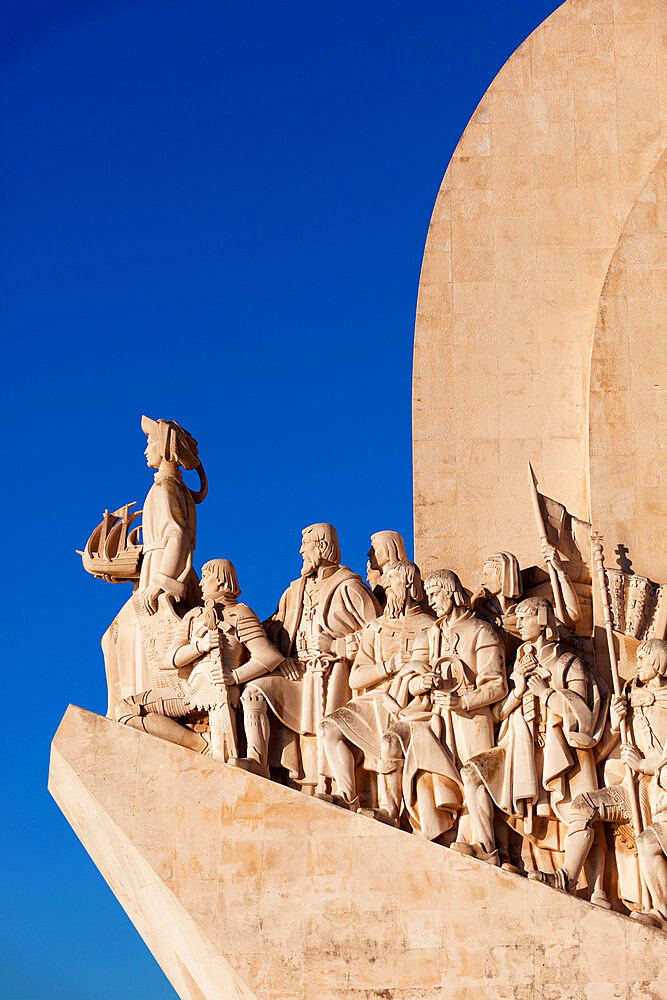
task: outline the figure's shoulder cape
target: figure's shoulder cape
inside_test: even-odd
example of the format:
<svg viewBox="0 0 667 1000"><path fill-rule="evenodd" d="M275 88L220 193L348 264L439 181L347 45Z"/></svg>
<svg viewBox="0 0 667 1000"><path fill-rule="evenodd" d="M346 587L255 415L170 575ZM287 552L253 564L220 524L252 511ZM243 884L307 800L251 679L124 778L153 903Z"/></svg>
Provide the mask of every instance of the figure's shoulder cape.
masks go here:
<svg viewBox="0 0 667 1000"><path fill-rule="evenodd" d="M319 613L323 621L325 621L332 601L338 588L343 584L349 581L353 581L358 582L362 589L368 590L367 586L360 577L349 568L341 564L335 572L326 579L320 595L319 606Z"/></svg>

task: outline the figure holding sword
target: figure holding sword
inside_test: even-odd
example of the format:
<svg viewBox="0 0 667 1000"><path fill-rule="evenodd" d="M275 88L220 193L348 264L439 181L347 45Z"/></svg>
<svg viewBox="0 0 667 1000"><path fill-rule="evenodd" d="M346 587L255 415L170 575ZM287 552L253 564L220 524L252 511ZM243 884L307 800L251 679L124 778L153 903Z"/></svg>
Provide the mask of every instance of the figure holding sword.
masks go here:
<svg viewBox="0 0 667 1000"><path fill-rule="evenodd" d="M213 559L202 567L201 591L205 606L194 608L185 615L181 627L181 633L162 664L165 678L164 686L133 695L119 702L115 711L117 721L222 761L237 757L236 710L239 698L239 685L248 678L275 669L285 658L269 641L255 613L247 605L237 602L240 591L235 568L228 559ZM209 713L210 732L197 732L185 724L201 712Z"/></svg>
<svg viewBox="0 0 667 1000"><path fill-rule="evenodd" d="M310 794L322 794L332 775L324 773L326 764L319 734L323 718L346 704L350 697L349 672L357 647L356 633L378 616L379 606L370 590L357 574L341 563L341 554L336 530L332 525L322 522L303 528L300 552L303 562L300 578L292 582L282 596L275 614L265 624L268 635L285 657L278 670L249 680L241 698L248 741L247 758L238 761L238 765L268 773L269 763L286 768L292 780ZM270 747L269 734L275 737Z"/></svg>
<svg viewBox="0 0 667 1000"><path fill-rule="evenodd" d="M529 597L516 607L517 627L523 643L511 677L512 687L506 698L494 706L494 717L501 723L496 746L468 760L466 799L474 802L475 790L485 789L499 810L507 816L509 825L524 836L535 858L545 859L551 856L555 871L531 871L531 876L560 888L558 865L562 857L564 833L572 820L572 800L579 794L598 789L594 749L601 740L607 715L607 693L596 674L559 639L559 627L549 601L543 597Z"/></svg>

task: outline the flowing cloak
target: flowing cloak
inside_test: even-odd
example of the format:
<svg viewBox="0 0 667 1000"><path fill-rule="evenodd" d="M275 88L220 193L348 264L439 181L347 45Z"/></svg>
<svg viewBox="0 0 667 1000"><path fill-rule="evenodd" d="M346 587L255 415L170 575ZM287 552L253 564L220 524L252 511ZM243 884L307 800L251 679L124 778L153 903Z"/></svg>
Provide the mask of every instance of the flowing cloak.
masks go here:
<svg viewBox="0 0 667 1000"><path fill-rule="evenodd" d="M432 840L451 829L463 804L463 785L460 770L470 757L494 746L494 721L491 706L506 695L505 649L502 637L496 628L469 611L449 627L441 618L416 640L413 652L413 660L427 660L432 668L443 655L451 654L463 661L463 681L458 691L468 708L465 714L444 710L442 716L434 715L428 699L415 699L401 715L409 724L409 737L403 773L403 793L411 825L427 839ZM398 703L406 699L405 680L409 681L406 670L403 691L399 682L396 689Z"/></svg>
<svg viewBox="0 0 667 1000"><path fill-rule="evenodd" d="M322 648L327 648L335 658L327 678L324 714L331 714L350 699L348 646L346 638L377 617L379 609L371 592L358 575L342 564L315 585L317 604L314 621L322 640ZM313 673L302 664L299 678L294 681L276 673L248 682L263 693L271 709L283 725L294 733L314 736L318 717L317 694ZM286 657L302 655L295 651L295 640L303 612L306 577L291 583L281 598L277 610L265 624L267 635Z"/></svg>
<svg viewBox="0 0 667 1000"><path fill-rule="evenodd" d="M549 688L546 704L529 694L536 712L534 723L526 722L522 701L504 720L498 736L498 746L472 758L468 763L475 769L498 808L509 816L523 820L528 802L532 804L535 815L567 825L569 821L569 808L574 796L597 789L597 780L594 750L601 740L607 715L609 695L595 672L585 666L582 660L570 651L563 651L562 643L545 641L536 654L542 678ZM555 826L550 835L558 836L557 824L540 824L540 832ZM539 845L549 849L560 849L562 844L545 842ZM575 687L585 688L587 693L584 699Z"/></svg>
<svg viewBox="0 0 667 1000"><path fill-rule="evenodd" d="M196 508L191 492L183 482L180 474L161 475L157 473L145 501L142 514L143 552L138 591L155 584L181 600L181 607L186 610L198 602L198 581L192 565L196 536ZM115 705L125 697L152 688L151 676L141 635L131 597L121 609L102 639L106 670L109 702L107 715L112 718ZM162 559L167 543L172 537L180 541L180 561L170 575L166 575L161 568Z"/></svg>
<svg viewBox="0 0 667 1000"><path fill-rule="evenodd" d="M364 755L363 766L367 769L376 770L381 751L381 737L392 721L392 716L383 696L388 691L394 675L388 671L389 662L396 653L410 654L416 638L433 624L433 617L417 607L398 618L382 616L365 627L361 632L359 648L355 657L349 681L350 685L357 693L345 706L334 711L328 718L352 744L362 750Z"/></svg>
<svg viewBox="0 0 667 1000"><path fill-rule="evenodd" d="M667 858L667 743L663 749L660 763L653 778L652 785L650 791L652 820L651 827L655 833L665 855Z"/></svg>

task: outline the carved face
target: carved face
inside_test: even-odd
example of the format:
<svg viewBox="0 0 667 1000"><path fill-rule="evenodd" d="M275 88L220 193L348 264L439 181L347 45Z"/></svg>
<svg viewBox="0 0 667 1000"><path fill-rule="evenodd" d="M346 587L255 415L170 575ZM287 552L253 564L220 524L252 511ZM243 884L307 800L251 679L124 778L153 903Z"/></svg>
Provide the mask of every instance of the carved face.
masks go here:
<svg viewBox="0 0 667 1000"><path fill-rule="evenodd" d="M204 600L214 598L221 592L221 585L216 576L208 571L203 571L200 586L202 596Z"/></svg>
<svg viewBox="0 0 667 1000"><path fill-rule="evenodd" d="M482 570L482 585L489 593L495 595L499 594L501 590L500 567L496 562L490 560L484 562Z"/></svg>
<svg viewBox="0 0 667 1000"><path fill-rule="evenodd" d="M647 683L655 678L658 672L657 667L652 664L650 656L647 651L640 648L637 653L636 661L638 674L639 679L644 683Z"/></svg>
<svg viewBox="0 0 667 1000"><path fill-rule="evenodd" d="M160 447L158 441L151 435L147 435L147 444L144 453L149 468L159 468L162 458Z"/></svg>
<svg viewBox="0 0 667 1000"><path fill-rule="evenodd" d="M427 598L430 605L438 617L448 616L452 611L454 607L454 598L452 592L446 590L438 585L426 585L426 590Z"/></svg>
<svg viewBox="0 0 667 1000"><path fill-rule="evenodd" d="M526 642L532 642L539 638L542 630L539 621L537 611L530 610L523 613L517 617L517 627L522 640Z"/></svg>
<svg viewBox="0 0 667 1000"><path fill-rule="evenodd" d="M386 596L386 606L385 613L388 617L395 618L399 617L404 613L407 601L408 591L404 582L398 572L388 572L382 578L382 582Z"/></svg>
<svg viewBox="0 0 667 1000"><path fill-rule="evenodd" d="M322 550L324 543L311 535L307 535L303 537L300 553L303 559L302 576L309 576L316 572L323 560L322 554Z"/></svg>
<svg viewBox="0 0 667 1000"><path fill-rule="evenodd" d="M378 559L376 551L372 544L367 554L366 580L372 589L379 583L382 572Z"/></svg>

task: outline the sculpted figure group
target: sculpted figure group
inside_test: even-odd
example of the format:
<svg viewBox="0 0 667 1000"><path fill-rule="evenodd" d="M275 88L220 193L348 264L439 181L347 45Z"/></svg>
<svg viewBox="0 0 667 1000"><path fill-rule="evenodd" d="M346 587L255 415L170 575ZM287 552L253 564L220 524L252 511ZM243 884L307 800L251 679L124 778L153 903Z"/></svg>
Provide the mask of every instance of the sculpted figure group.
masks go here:
<svg viewBox="0 0 667 1000"><path fill-rule="evenodd" d="M609 889L639 920L667 923L667 641L653 637L637 645L635 676L612 698L580 636L574 634L580 601L555 547L543 539L543 557L559 587L558 603L568 623L555 617L554 596L542 581L527 594L519 564L511 552L492 553L483 565L478 586L468 591L454 571L439 569L422 578L397 531L379 531L371 537L366 581L342 564L337 531L328 523L311 524L302 531L302 575L285 589L274 614L263 623L239 598L241 591L232 562L215 558L203 565L199 596L194 594L195 507L206 485L195 495L183 482L180 466L197 468L196 442L174 423L144 419L148 463L158 469L144 515L144 563L133 596L135 649L132 671L107 656L110 691L118 691L111 714L122 723L404 829L492 865L499 865L610 908ZM162 637L139 649L148 633Z"/></svg>

